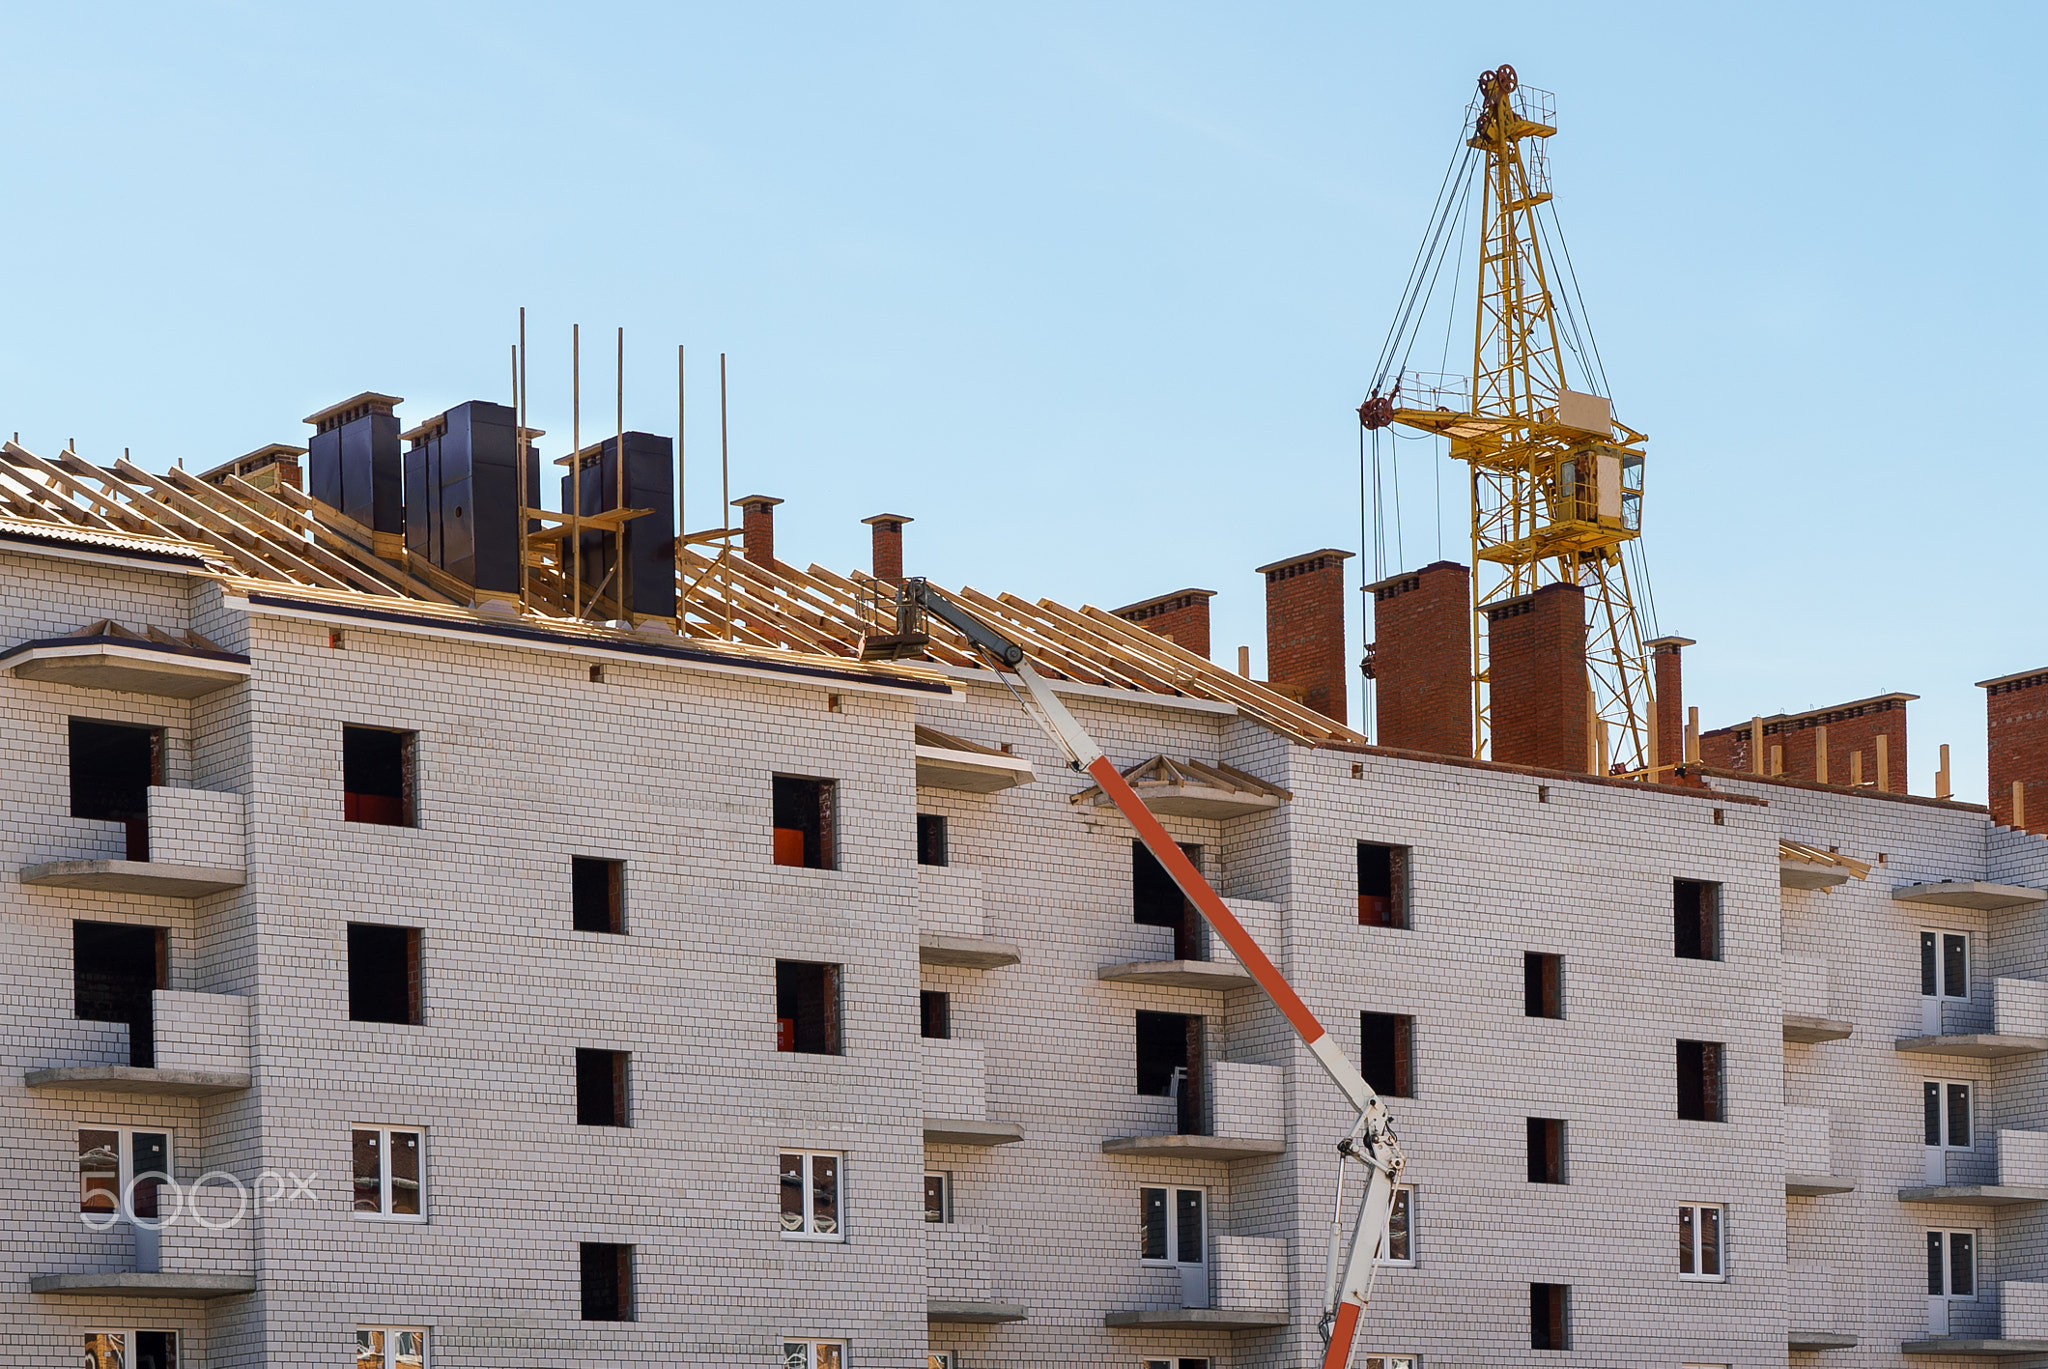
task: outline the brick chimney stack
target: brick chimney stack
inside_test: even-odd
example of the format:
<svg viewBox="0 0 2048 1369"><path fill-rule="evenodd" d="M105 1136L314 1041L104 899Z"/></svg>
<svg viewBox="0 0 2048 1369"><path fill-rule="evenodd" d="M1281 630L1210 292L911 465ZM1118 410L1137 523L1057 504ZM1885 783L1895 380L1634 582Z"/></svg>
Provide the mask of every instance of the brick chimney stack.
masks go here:
<svg viewBox="0 0 2048 1369"><path fill-rule="evenodd" d="M915 520L908 516L890 513L883 513L861 520L872 528L872 573L876 579L899 585L903 582L902 532L904 523Z"/></svg>
<svg viewBox="0 0 2048 1369"><path fill-rule="evenodd" d="M743 511L743 553L748 560L760 565L771 567L776 565L774 541L774 507L785 501L779 498L763 495L750 495L731 501Z"/></svg>
<svg viewBox="0 0 2048 1369"><path fill-rule="evenodd" d="M1560 582L1547 585L1530 594L1488 607L1490 710L1493 761L1560 770L1589 771L1590 710L1586 652L1585 594L1580 586Z"/></svg>
<svg viewBox="0 0 2048 1369"><path fill-rule="evenodd" d="M1643 643L1651 655L1655 704L1655 724L1656 766L1671 767L1684 764L1685 709L1683 701L1681 649L1697 644L1693 640L1675 636L1665 636ZM1676 779L1668 770L1652 779L1658 783L1671 783Z"/></svg>
<svg viewBox="0 0 2048 1369"><path fill-rule="evenodd" d="M2034 833L2048 833L2048 670L2039 670L1978 682L1986 690L1989 804L1994 822L2004 826L2021 826ZM2013 792L2015 783L2023 787L2024 822L2014 823Z"/></svg>
<svg viewBox="0 0 2048 1369"><path fill-rule="evenodd" d="M1169 639L1183 649L1206 659L1210 654L1209 600L1215 592L1207 589L1186 588L1156 598L1138 602L1112 611L1114 615Z"/></svg>
<svg viewBox="0 0 2048 1369"><path fill-rule="evenodd" d="M1296 695L1306 707L1344 724L1347 717L1347 666L1344 638L1343 562L1353 554L1333 549L1323 549L1258 567L1266 580L1268 682Z"/></svg>
<svg viewBox="0 0 2048 1369"><path fill-rule="evenodd" d="M1455 562L1440 561L1363 588L1372 596L1375 641L1370 649L1371 675L1376 685L1377 743L1383 746L1457 756L1472 755L1470 582L1467 568Z"/></svg>

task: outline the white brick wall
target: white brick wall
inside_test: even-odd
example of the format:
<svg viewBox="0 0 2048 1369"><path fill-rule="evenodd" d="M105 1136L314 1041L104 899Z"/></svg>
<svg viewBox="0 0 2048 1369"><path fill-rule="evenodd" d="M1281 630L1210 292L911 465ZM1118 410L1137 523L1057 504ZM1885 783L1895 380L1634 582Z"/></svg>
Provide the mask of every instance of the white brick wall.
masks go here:
<svg viewBox="0 0 2048 1369"><path fill-rule="evenodd" d="M1285 1139L1284 1070L1275 1066L1219 1061L1210 1064L1210 1131L1218 1137L1249 1139Z"/></svg>
<svg viewBox="0 0 2048 1369"><path fill-rule="evenodd" d="M1813 1175L1831 1175L1830 1119L1826 1109L1818 1107L1801 1107L1788 1105L1784 1110L1786 1172Z"/></svg>
<svg viewBox="0 0 2048 1369"><path fill-rule="evenodd" d="M2033 980L1998 977L1993 982L1995 1030L2000 1034L2048 1037L2048 983Z"/></svg>
<svg viewBox="0 0 2048 1369"><path fill-rule="evenodd" d="M148 791L150 857L153 862L236 870L245 869L244 798L240 793L152 785Z"/></svg>
<svg viewBox="0 0 2048 1369"><path fill-rule="evenodd" d="M957 1039L919 1039L918 1048L921 1063L923 1112L926 1116L965 1120L983 1120L987 1114L987 1092L983 1043Z"/></svg>
<svg viewBox="0 0 2048 1369"><path fill-rule="evenodd" d="M1216 1236L1211 1243L1210 1295L1214 1308L1241 1311L1286 1311L1289 1307L1287 1240L1278 1237Z"/></svg>
<svg viewBox="0 0 2048 1369"><path fill-rule="evenodd" d="M222 1071L247 1074L251 1066L250 1030L252 1001L246 996L157 989L152 997L157 1067L165 1069Z"/></svg>

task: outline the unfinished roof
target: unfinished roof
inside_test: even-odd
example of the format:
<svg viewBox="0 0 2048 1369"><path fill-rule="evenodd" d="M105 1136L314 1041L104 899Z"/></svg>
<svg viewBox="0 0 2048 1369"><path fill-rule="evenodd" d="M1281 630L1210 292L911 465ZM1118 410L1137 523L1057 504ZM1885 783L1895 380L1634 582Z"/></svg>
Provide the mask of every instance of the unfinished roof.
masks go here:
<svg viewBox="0 0 2048 1369"><path fill-rule="evenodd" d="M1119 772L1154 813L1221 819L1268 811L1293 798L1291 792L1228 765L1209 765L1193 760L1177 761L1162 754ZM1105 806L1112 801L1098 784L1073 796L1069 802Z"/></svg>
<svg viewBox="0 0 2048 1369"><path fill-rule="evenodd" d="M211 472L214 484L180 470L152 474L123 459L103 468L67 451L47 460L10 441L0 448L0 540L73 544L140 558L169 560L230 582L235 592L310 599L337 609L427 615L506 635L535 632L612 638L633 651L649 649L647 635L595 625L574 617L565 576L543 548L529 561L529 608L516 616L473 611L474 589L408 549L380 557L372 530L286 483L264 491L230 472ZM878 603L893 599L893 586L859 572L844 576L820 566L764 565L739 557L725 529L680 538L677 630L700 653L728 654L759 665L829 662L832 672L889 679L926 675L912 663L866 664L858 660L863 637L890 630ZM1024 646L1042 672L1057 679L1120 690L1219 702L1302 744L1365 743L1363 735L1101 609L963 588L943 591ZM933 621L928 662L944 667L984 669L980 656L951 627ZM318 417L391 398L367 393Z"/></svg>

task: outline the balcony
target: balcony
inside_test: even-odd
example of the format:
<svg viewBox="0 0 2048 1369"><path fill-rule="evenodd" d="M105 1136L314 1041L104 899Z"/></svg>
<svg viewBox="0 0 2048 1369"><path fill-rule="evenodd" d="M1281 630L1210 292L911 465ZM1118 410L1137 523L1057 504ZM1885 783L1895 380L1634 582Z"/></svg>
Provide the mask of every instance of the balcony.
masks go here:
<svg viewBox="0 0 2048 1369"><path fill-rule="evenodd" d="M1870 872L1871 866L1835 852L1781 838L1779 844L1781 888L1830 891L1852 879L1865 879Z"/></svg>
<svg viewBox="0 0 2048 1369"><path fill-rule="evenodd" d="M1185 1134L1177 1131L1106 1139L1100 1149L1111 1156L1170 1157L1232 1161L1284 1154L1282 1071L1279 1067L1217 1061L1208 1067L1209 1134Z"/></svg>
<svg viewBox="0 0 2048 1369"><path fill-rule="evenodd" d="M45 1067L27 1072L23 1082L29 1088L71 1090L107 1094L203 1097L244 1090L251 1085L250 997L158 990L151 995L151 1021L139 1027L152 1033L155 1065L150 1067L96 1062ZM131 1033L139 1026L108 1023L93 1025ZM132 1058L128 1042L120 1046L119 1058Z"/></svg>
<svg viewBox="0 0 2048 1369"><path fill-rule="evenodd" d="M122 1222L101 1233L81 1227L79 1246L70 1263L113 1266L32 1276L29 1289L36 1294L104 1298L183 1298L208 1299L251 1293L255 1289L252 1223L244 1197L230 1186L188 1189L182 1211L168 1217L158 1230Z"/></svg>
<svg viewBox="0 0 2048 1369"><path fill-rule="evenodd" d="M920 963L931 965L991 969L1020 962L1020 950L1014 943L986 936L982 868L970 866L921 866L917 867Z"/></svg>
<svg viewBox="0 0 2048 1369"><path fill-rule="evenodd" d="M1977 881L1944 881L1893 888L1891 897L1896 901L1987 911L2027 908L2048 901L2048 891L2024 886L2014 886Z"/></svg>
<svg viewBox="0 0 2048 1369"><path fill-rule="evenodd" d="M987 1147L1020 1142L1024 1134L1017 1124L992 1121L987 1118L985 1061L982 1042L956 1039L920 1039L919 1044L924 1141L929 1144Z"/></svg>
<svg viewBox="0 0 2048 1369"><path fill-rule="evenodd" d="M1272 812L1293 796L1287 790L1226 765L1210 765L1192 760L1176 761L1162 754L1120 771L1134 792L1154 814L1208 818L1222 820ZM1070 802L1104 808L1113 803L1098 784L1071 797Z"/></svg>
<svg viewBox="0 0 2048 1369"><path fill-rule="evenodd" d="M2048 1283L2008 1281L1995 1285L1995 1298L1972 1303L1951 1302L1942 1307L1936 1299L1930 1320L1938 1322L1927 1338L1903 1343L1900 1348L1906 1355L1972 1356L2048 1356Z"/></svg>
<svg viewBox="0 0 2048 1369"><path fill-rule="evenodd" d="M928 1321L983 1325L1025 1321L1028 1317L1028 1307L1002 1300L994 1277L987 1230L977 1222L928 1223L925 1227Z"/></svg>
<svg viewBox="0 0 2048 1369"><path fill-rule="evenodd" d="M1227 1331L1268 1329L1286 1326L1289 1322L1286 1241L1280 1237L1210 1237L1207 1266L1178 1266L1179 1294L1173 1305L1112 1312L1103 1317L1106 1328ZM1169 1283L1161 1292L1174 1291ZM1158 1272L1170 1276L1171 1269Z"/></svg>
<svg viewBox="0 0 2048 1369"><path fill-rule="evenodd" d="M1901 1052L1996 1060L2048 1051L2048 982L2008 978L1994 979L1990 1031L1954 1030L1983 1024L1966 1021L1974 1005L1962 1002L1927 1004L1938 1008L1940 1021L1923 1023L1943 1030L1898 1040L1894 1048Z"/></svg>
<svg viewBox="0 0 2048 1369"><path fill-rule="evenodd" d="M1098 980L1127 984L1222 990L1250 987L1256 982L1213 930L1204 926L1197 947L1206 942L1207 959L1157 958L1100 965L1096 972ZM1281 904L1243 899L1227 899L1225 904L1246 930L1270 956L1277 951L1281 920Z"/></svg>
<svg viewBox="0 0 2048 1369"><path fill-rule="evenodd" d="M246 851L243 796L236 793L150 785L145 821L131 824L122 840L123 859L104 854L38 863L20 870L20 883L37 886L193 898L241 887L246 881Z"/></svg>
<svg viewBox="0 0 2048 1369"><path fill-rule="evenodd" d="M1854 1348L1858 1337L1847 1328L1852 1324L1843 1309L1847 1303L1843 1296L1844 1286L1834 1269L1820 1265L1794 1261L1787 1265L1788 1350L1811 1351Z"/></svg>
<svg viewBox="0 0 2048 1369"><path fill-rule="evenodd" d="M0 663L19 678L78 687L183 699L197 698L248 680L252 670L247 656L223 651L212 642L187 631L179 637L152 627L139 634L109 620L101 620L65 637L31 640L0 654Z"/></svg>
<svg viewBox="0 0 2048 1369"><path fill-rule="evenodd" d="M1783 963L1784 1000L1782 1033L1784 1041L1809 1044L1844 1039L1853 1033L1853 1022L1831 1016L1831 978L1825 961L1787 957Z"/></svg>
<svg viewBox="0 0 2048 1369"><path fill-rule="evenodd" d="M1850 1192L1855 1188L1854 1180L1836 1175L1831 1156L1831 1118L1825 1108L1786 1106L1785 1114L1786 1159L1785 1190L1788 1196L1818 1196Z"/></svg>
<svg viewBox="0 0 2048 1369"><path fill-rule="evenodd" d="M1034 782L1036 776L1029 761L1004 751L957 738L920 724L913 727L917 786L981 794L993 793Z"/></svg>
<svg viewBox="0 0 2048 1369"><path fill-rule="evenodd" d="M2048 1202L2048 1132L2001 1130L1992 1133L1992 1145L1984 1151L1929 1151L1930 1161L1940 1172L1929 1172L1929 1184L1898 1190L1898 1200L1907 1203L1935 1203L1996 1208Z"/></svg>

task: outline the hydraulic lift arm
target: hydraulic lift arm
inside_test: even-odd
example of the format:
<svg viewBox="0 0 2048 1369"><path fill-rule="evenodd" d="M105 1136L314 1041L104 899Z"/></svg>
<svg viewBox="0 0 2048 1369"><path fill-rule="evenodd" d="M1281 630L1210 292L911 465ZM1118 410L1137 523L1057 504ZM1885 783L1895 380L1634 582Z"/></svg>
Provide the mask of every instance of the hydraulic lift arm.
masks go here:
<svg viewBox="0 0 2048 1369"><path fill-rule="evenodd" d="M1321 1328L1326 1345L1321 1369L1348 1369L1357 1329L1387 1237L1395 1184L1405 1164L1384 1103L1333 1041L1312 1012L1097 745L1030 665L1025 649L917 577L905 580L897 596L895 634L867 637L862 644L863 659L895 659L919 653L928 643L926 615L941 619L963 635L1007 683L1014 678L1011 689L1067 757L1072 768L1093 778L1133 827L1150 852L1277 1007L1356 1110L1358 1120L1338 1145L1340 1169ZM1343 1195L1354 1164L1364 1170L1364 1188L1346 1238Z"/></svg>

